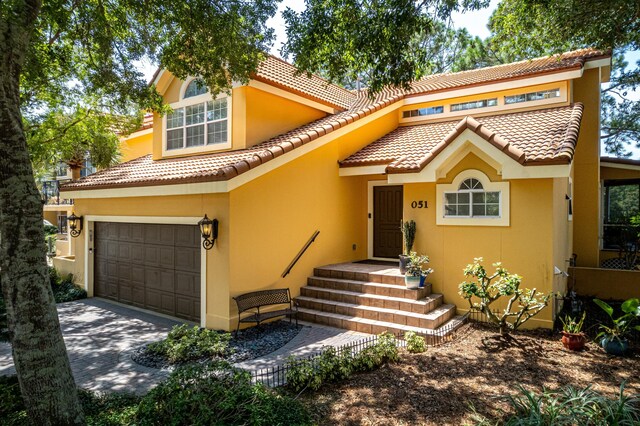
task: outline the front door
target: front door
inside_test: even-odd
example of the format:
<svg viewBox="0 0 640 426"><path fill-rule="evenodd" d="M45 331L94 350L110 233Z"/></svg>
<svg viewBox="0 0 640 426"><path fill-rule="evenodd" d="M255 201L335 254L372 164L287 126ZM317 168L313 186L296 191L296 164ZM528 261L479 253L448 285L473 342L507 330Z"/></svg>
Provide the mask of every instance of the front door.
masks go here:
<svg viewBox="0 0 640 426"><path fill-rule="evenodd" d="M381 258L397 258L402 252L402 234L400 228L403 215L403 186L373 186L373 256Z"/></svg>

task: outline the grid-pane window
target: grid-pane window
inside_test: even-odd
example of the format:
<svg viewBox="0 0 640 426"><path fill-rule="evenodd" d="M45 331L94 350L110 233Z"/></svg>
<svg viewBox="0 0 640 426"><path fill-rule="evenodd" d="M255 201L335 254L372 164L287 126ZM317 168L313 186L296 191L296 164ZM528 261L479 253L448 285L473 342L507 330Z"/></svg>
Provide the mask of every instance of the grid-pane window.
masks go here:
<svg viewBox="0 0 640 426"><path fill-rule="evenodd" d="M416 109L415 110L403 111L403 118L417 117L430 115L439 114L444 112L444 106L437 106L435 107L431 107Z"/></svg>
<svg viewBox="0 0 640 426"><path fill-rule="evenodd" d="M462 182L457 192L451 192L445 193L444 207L445 216L452 217L500 217L500 191L485 191L480 181L471 177Z"/></svg>
<svg viewBox="0 0 640 426"><path fill-rule="evenodd" d="M497 106L497 98L493 98L491 99L487 99L469 102L460 103L456 104L452 104L450 108L452 112L466 110L470 109L483 108L488 107Z"/></svg>
<svg viewBox="0 0 640 426"><path fill-rule="evenodd" d="M168 150L187 148L208 145L228 143L228 100L225 98L204 102L197 103L176 109L171 113L167 115L166 148Z"/></svg>
<svg viewBox="0 0 640 426"><path fill-rule="evenodd" d="M505 96L505 104L511 104L525 102L540 100L559 97L560 95L560 88L557 89L547 90L514 95L510 96Z"/></svg>

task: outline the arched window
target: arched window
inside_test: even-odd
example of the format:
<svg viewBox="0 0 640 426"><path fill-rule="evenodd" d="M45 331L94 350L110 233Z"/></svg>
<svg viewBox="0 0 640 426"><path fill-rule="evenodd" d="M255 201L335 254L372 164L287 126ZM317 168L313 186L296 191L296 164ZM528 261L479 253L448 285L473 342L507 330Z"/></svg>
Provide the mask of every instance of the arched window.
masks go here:
<svg viewBox="0 0 640 426"><path fill-rule="evenodd" d="M229 143L228 102L226 97L213 99L209 96L207 87L201 79L193 79L186 86L182 100L173 105L173 111L166 116L166 150L173 150L220 144L223 149Z"/></svg>
<svg viewBox="0 0 640 426"><path fill-rule="evenodd" d="M189 98L207 93L207 89L206 85L202 80L198 79L193 79L188 85L184 93L183 99Z"/></svg>
<svg viewBox="0 0 640 426"><path fill-rule="evenodd" d="M445 217L500 217L500 191L485 191L481 182L475 178L466 178L459 186L457 192L445 192Z"/></svg>

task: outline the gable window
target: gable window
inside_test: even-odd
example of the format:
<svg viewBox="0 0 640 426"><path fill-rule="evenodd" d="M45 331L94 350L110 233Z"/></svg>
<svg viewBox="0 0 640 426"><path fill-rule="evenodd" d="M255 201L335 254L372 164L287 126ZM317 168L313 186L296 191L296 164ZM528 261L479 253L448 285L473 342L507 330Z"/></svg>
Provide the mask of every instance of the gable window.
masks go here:
<svg viewBox="0 0 640 426"><path fill-rule="evenodd" d="M445 216L456 217L500 217L500 191L485 191L481 182L474 178L470 178L463 181L456 192L445 192Z"/></svg>
<svg viewBox="0 0 640 426"><path fill-rule="evenodd" d="M173 111L166 116L166 150L173 150L209 146L213 147L227 144L229 140L229 134L228 111L229 107L228 98L211 99L205 84L200 80L194 79L187 85L181 102L173 105Z"/></svg>
<svg viewBox="0 0 640 426"><path fill-rule="evenodd" d="M436 225L476 226L509 226L510 218L509 199L510 201L509 182L505 181L492 181L481 171L474 169L467 169L458 174L451 183L436 184Z"/></svg>
<svg viewBox="0 0 640 426"><path fill-rule="evenodd" d="M463 103L451 104L450 109L451 112L461 111L470 109L483 108L488 107L497 106L497 98L493 98L491 99L487 99Z"/></svg>

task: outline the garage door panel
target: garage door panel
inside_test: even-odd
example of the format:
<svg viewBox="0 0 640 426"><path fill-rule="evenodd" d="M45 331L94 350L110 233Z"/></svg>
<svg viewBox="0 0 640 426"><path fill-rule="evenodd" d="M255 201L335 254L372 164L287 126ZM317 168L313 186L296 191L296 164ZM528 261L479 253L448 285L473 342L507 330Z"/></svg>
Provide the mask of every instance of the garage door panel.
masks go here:
<svg viewBox="0 0 640 426"><path fill-rule="evenodd" d="M198 247L200 243L201 236L197 227L189 226L177 226L175 229L175 247Z"/></svg>
<svg viewBox="0 0 640 426"><path fill-rule="evenodd" d="M113 241L109 240L106 244L106 252L105 254L108 258L113 259L117 258L118 252L118 247L119 245L117 241Z"/></svg>
<svg viewBox="0 0 640 426"><path fill-rule="evenodd" d="M178 270L193 272L199 272L200 268L200 250L198 247L197 249L184 247L175 247L175 269Z"/></svg>
<svg viewBox="0 0 640 426"><path fill-rule="evenodd" d="M132 263L139 264L144 264L145 260L145 257L144 244L132 243L130 246L130 260Z"/></svg>
<svg viewBox="0 0 640 426"><path fill-rule="evenodd" d="M106 271L105 278L110 279L117 279L118 275L118 262L114 261L107 260L106 263Z"/></svg>
<svg viewBox="0 0 640 426"><path fill-rule="evenodd" d="M176 307L176 316L183 318L189 318L197 316L199 308L199 303L194 303L195 299L194 298L177 295L175 299Z"/></svg>
<svg viewBox="0 0 640 426"><path fill-rule="evenodd" d="M145 267L141 265L137 265L133 264L132 266L131 264L131 281L144 287L145 279Z"/></svg>
<svg viewBox="0 0 640 426"><path fill-rule="evenodd" d="M104 297L131 305L198 322L200 316L200 249L199 232L197 226L175 225L110 223L95 223L95 264L94 291L97 296Z"/></svg>
<svg viewBox="0 0 640 426"><path fill-rule="evenodd" d="M200 278L199 274L189 273L188 272L176 271L175 274L175 293L181 295L186 296L190 296L198 294L200 285Z"/></svg>
<svg viewBox="0 0 640 426"><path fill-rule="evenodd" d="M118 246L117 250L118 254L118 260L120 261L124 261L129 262L131 258L131 245L128 243L120 243Z"/></svg>

